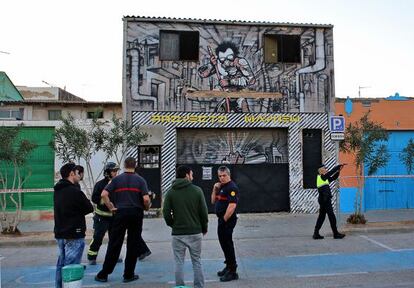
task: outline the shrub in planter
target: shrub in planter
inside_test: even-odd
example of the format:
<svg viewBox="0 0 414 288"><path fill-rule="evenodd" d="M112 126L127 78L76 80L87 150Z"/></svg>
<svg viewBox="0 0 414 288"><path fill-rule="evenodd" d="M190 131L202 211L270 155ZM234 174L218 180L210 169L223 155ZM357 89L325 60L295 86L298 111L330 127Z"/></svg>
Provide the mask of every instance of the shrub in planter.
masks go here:
<svg viewBox="0 0 414 288"><path fill-rule="evenodd" d="M347 223L352 224L366 224L367 220L365 218L363 214L357 213L352 213L347 219Z"/></svg>

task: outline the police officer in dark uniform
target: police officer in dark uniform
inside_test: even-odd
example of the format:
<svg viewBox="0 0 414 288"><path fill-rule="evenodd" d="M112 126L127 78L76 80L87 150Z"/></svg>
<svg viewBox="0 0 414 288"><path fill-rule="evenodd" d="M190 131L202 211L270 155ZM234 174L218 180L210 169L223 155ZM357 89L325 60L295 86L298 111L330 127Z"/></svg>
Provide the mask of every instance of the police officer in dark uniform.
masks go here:
<svg viewBox="0 0 414 288"><path fill-rule="evenodd" d="M94 224L93 223L94 232L93 239L89 245L89 249L87 255L88 260L90 265L96 265L96 259L104 237L106 232L110 233L110 228L113 218L112 213L101 200L101 194L104 189L111 179L117 176L119 168L117 164L112 162L108 162L104 168L104 178L96 183L93 190L92 197L92 202L96 204L95 213L94 218L93 216ZM118 259L118 263L122 261L122 259Z"/></svg>
<svg viewBox="0 0 414 288"><path fill-rule="evenodd" d="M225 282L238 279L236 258L232 236L234 228L237 222L237 215L235 211L238 203L239 195L239 190L236 184L231 180L231 176L229 168L225 166L220 166L218 169L218 174L219 182L214 184L211 199L212 204L215 204L215 211L218 218L218 226L217 230L219 241L225 257L225 268L216 274L220 277L220 281Z"/></svg>
<svg viewBox="0 0 414 288"><path fill-rule="evenodd" d="M327 214L329 219L330 225L333 232L333 239L341 239L345 237L345 234L339 233L337 229L336 218L333 209L331 201L332 196L331 191L329 184L330 183L338 178L341 170L345 164L336 165L332 170L328 171L324 165L319 166L316 182L319 194L318 198L318 202L320 205L319 215L315 227L313 237L316 241L317 240L325 238L319 234L319 230L320 230Z"/></svg>

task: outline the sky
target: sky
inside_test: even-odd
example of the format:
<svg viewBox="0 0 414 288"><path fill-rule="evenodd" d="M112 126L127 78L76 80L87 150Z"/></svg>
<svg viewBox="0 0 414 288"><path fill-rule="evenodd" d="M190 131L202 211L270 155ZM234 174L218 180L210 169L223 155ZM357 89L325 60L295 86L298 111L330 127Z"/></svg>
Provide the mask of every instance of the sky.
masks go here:
<svg viewBox="0 0 414 288"><path fill-rule="evenodd" d="M408 0L259 0L250 1L242 0L235 1L213 0L208 1L188 0L132 0L103 0L99 1L85 0L15 0L3 2L0 9L0 71L5 71L16 86L48 87L49 85L64 88L68 91L89 101L122 101L123 16L143 16L208 19L260 21L299 23L334 24L334 60L336 97L370 97L387 97L397 92L402 96L414 97L413 73L414 63L413 49L414 45L414 1Z"/></svg>

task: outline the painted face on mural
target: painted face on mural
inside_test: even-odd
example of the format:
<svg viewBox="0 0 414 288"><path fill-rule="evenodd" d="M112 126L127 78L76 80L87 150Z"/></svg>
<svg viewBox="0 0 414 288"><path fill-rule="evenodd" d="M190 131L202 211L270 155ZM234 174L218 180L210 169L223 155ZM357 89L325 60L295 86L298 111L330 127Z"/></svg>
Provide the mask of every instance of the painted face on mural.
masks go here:
<svg viewBox="0 0 414 288"><path fill-rule="evenodd" d="M254 74L247 60L239 54L239 50L236 44L231 42L223 42L218 45L216 49L216 55L208 45L207 49L209 54L210 62L202 66L198 69L199 75L204 78L211 77L217 78L219 88L226 90L237 91L245 88L255 83ZM227 112L229 112L229 107L227 107Z"/></svg>
<svg viewBox="0 0 414 288"><path fill-rule="evenodd" d="M233 63L235 59L234 51L230 48L226 48L228 49L224 52L219 52L218 54L218 58L221 64L225 67L229 66L233 66Z"/></svg>

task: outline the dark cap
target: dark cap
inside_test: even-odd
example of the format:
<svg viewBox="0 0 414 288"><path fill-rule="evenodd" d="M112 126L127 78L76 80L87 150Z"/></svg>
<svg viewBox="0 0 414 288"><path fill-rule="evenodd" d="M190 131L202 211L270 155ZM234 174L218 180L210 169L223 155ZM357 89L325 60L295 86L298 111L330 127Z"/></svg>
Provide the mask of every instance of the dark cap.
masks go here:
<svg viewBox="0 0 414 288"><path fill-rule="evenodd" d="M325 164L320 164L318 167L318 169L323 168L325 168Z"/></svg>

